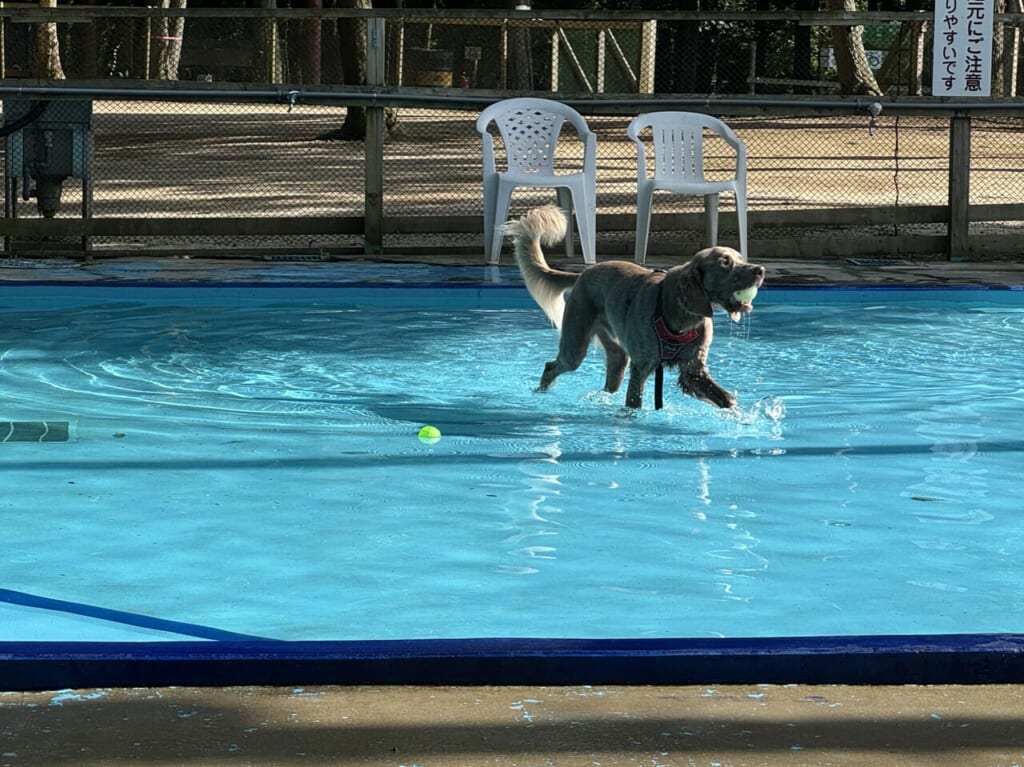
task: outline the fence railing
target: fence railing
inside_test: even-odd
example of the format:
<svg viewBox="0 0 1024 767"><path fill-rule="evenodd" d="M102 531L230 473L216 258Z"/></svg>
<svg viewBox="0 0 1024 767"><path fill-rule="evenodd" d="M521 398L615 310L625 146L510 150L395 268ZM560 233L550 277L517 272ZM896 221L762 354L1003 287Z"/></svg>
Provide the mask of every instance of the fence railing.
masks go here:
<svg viewBox="0 0 1024 767"><path fill-rule="evenodd" d="M50 11L2 8L5 211L0 227L7 254L92 253L293 254L482 253L480 139L473 126L480 108L508 95L545 92L572 104L586 115L599 136L597 214L599 256L629 255L635 221L635 150L624 134L627 121L640 112L666 108L709 112L728 120L747 145L751 256L772 253L815 256L944 255L962 260L980 254L1015 254L1024 246L1024 102L1014 97L954 101L910 94L899 76L884 96L838 96L827 68L812 71L820 87L758 52L777 26L791 30L844 20L836 14L636 14L453 12L417 17L391 11L174 10L77 6ZM715 61L714 91L697 93L676 90L694 59L684 40L718 24L755 30L749 45ZM52 181L26 172L24 130L16 125L43 104L49 132L68 140L57 204ZM668 198L656 205L650 254L682 252L701 244L697 202ZM32 28L56 20L67 79L24 78ZM163 56L153 39L178 36L177 80L154 77ZM903 28L909 14L875 14L857 18ZM358 83L345 84L335 73L354 52ZM310 24L320 29L319 57L295 48L310 36ZM517 191L513 209L547 200ZM351 43L335 60L324 37ZM362 118L355 141L342 136L353 116ZM1020 14L1001 16L1010 39ZM665 69L675 70L673 90L664 91ZM175 19L185 20L181 35L165 26ZM723 69L729 61L743 62L741 70Z"/></svg>

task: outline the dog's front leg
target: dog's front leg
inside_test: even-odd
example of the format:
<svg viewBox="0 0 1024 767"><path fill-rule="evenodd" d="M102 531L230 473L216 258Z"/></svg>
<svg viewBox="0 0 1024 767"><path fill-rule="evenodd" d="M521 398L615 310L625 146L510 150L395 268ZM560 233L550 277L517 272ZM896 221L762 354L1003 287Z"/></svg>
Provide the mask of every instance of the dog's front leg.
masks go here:
<svg viewBox="0 0 1024 767"><path fill-rule="evenodd" d="M701 366L696 368L681 370L678 383L683 392L700 400L717 406L721 408L733 408L736 403L735 397L725 390L714 381L706 367Z"/></svg>
<svg viewBox="0 0 1024 767"><path fill-rule="evenodd" d="M641 368L635 362L630 364L629 369L630 370L626 398L626 406L630 408L634 408L638 409L642 407L643 395L647 379L653 371L653 368Z"/></svg>

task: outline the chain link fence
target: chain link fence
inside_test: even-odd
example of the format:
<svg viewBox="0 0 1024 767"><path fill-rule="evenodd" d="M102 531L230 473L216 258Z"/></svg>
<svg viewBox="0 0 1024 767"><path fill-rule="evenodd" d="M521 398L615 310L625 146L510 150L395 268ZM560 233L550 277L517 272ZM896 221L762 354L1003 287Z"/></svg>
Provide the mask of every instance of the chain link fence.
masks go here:
<svg viewBox="0 0 1024 767"><path fill-rule="evenodd" d="M3 142L7 182L4 233L7 252L51 252L60 244L76 247L83 231L94 254L150 251L329 255L366 249L367 175L378 161L382 168L383 248L389 251L482 250L481 157L475 119L481 106L507 96L531 93L571 100L598 133L597 207L601 256L631 254L636 198L636 149L624 132L634 114L665 108L692 108L725 118L747 145L751 255L783 251L831 255L893 251L922 254L943 252L950 179L950 115L893 103L929 80L917 22L903 14L865 26L865 50L886 52L871 61L885 95L838 99L831 26L810 24L806 15L618 14L611 18L538 18L495 11L414 17L384 10L383 40L367 35L367 15L340 11L170 11L77 6L55 25L64 81L45 81L26 97L23 78L39 73L35 45L43 20L15 9L3 9L4 125L18 100L55 102L87 91L89 157L84 176L66 175L59 212L50 217L39 210L22 167L24 146ZM973 117L970 147L971 234L1002 234L1006 252L1019 248L1024 195L1024 109L1004 108ZM700 199L657 196L650 253L686 251L701 244ZM360 130L368 107L387 109L387 136L377 155L363 132L345 137L345 128ZM383 47L381 84L367 86L367 45ZM552 198L548 194L521 190L513 198L513 214ZM1017 77L1001 45L998 87L1013 91ZM735 223L725 199L721 240L730 245ZM732 156L711 145L707 159L713 173ZM1008 22L999 31L1004 43L1020 38ZM873 98L884 106L875 120L864 106Z"/></svg>
<svg viewBox="0 0 1024 767"><path fill-rule="evenodd" d="M456 87L550 91L570 93L833 94L841 90L839 67L846 31L854 31L872 84L885 94L927 95L930 91L932 51L931 3L907 3L919 11L857 13L854 27L849 13L758 11L759 3L730 3L730 10L677 12L546 12L373 10L373 15L387 18L388 85ZM63 71L68 78L167 79L245 83L359 84L362 75L353 56L361 47L367 12L287 9L227 8L202 8L194 1L189 9L71 6L54 10L55 28ZM1015 98L1024 86L1024 68L1020 67L1023 13L1002 13L995 16L992 70L994 96ZM4 77L41 76L36 56L40 10L22 7L4 13Z"/></svg>

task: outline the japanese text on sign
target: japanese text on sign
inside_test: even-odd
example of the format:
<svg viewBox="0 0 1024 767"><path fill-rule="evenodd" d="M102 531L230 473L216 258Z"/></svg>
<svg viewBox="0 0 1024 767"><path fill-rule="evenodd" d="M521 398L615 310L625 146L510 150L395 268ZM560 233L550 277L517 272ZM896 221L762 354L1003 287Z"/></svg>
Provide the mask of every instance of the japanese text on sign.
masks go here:
<svg viewBox="0 0 1024 767"><path fill-rule="evenodd" d="M991 87L992 49L994 0L936 0L934 25L932 94L936 96L989 96Z"/></svg>

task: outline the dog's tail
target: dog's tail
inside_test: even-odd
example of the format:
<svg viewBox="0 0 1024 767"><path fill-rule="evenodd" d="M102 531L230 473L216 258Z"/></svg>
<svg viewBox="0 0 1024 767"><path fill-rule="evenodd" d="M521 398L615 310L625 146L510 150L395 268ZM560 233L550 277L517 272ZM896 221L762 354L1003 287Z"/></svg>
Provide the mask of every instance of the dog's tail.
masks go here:
<svg viewBox="0 0 1024 767"><path fill-rule="evenodd" d="M553 269L548 265L542 251L542 246L551 246L566 237L568 224L565 212L553 204L531 210L519 219L507 222L504 227L505 234L513 237L515 258L529 293L556 327L561 327L565 301L564 295L577 281L579 274Z"/></svg>

